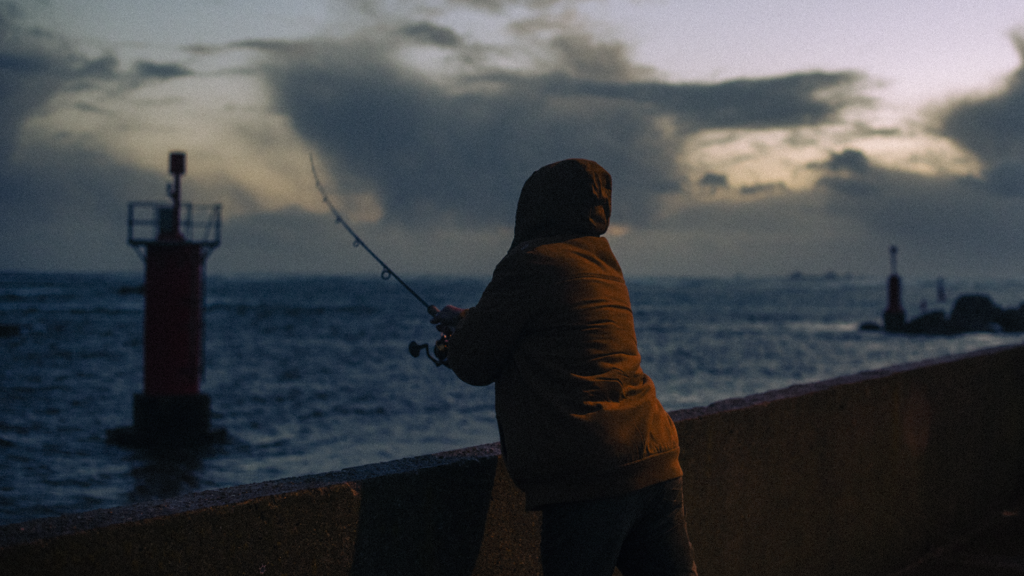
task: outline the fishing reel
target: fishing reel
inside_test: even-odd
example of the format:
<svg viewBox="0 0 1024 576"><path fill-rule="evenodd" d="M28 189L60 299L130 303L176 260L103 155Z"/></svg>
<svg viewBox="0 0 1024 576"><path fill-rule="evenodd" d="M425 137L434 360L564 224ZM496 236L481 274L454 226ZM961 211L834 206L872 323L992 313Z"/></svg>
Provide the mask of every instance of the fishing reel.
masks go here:
<svg viewBox="0 0 1024 576"><path fill-rule="evenodd" d="M443 336L435 342L433 348L433 355L431 355L429 343L419 343L411 341L408 348L410 354L414 357L419 357L421 350L425 352L427 357L437 366L447 366L448 342L451 336L452 330L446 328L443 332Z"/></svg>
<svg viewBox="0 0 1024 576"><path fill-rule="evenodd" d="M426 356L437 366L447 366L448 342L453 333L453 329L449 326L445 326L442 330L442 336L435 343L433 347L434 356L430 352L430 347L428 343L420 344L414 341L411 341L408 348L409 352L414 358L419 357L421 350L426 352ZM432 317L436 317L440 311L438 307L433 305L428 305L427 310Z"/></svg>

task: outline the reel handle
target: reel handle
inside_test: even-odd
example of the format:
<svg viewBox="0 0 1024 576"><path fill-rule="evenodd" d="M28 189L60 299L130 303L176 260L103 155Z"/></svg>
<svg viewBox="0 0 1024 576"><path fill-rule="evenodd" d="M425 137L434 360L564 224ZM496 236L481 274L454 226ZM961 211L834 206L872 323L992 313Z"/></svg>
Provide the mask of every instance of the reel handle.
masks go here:
<svg viewBox="0 0 1024 576"><path fill-rule="evenodd" d="M437 340L433 347L434 356L430 353L430 345L426 343L420 344L412 340L408 347L409 352L414 358L419 357L421 350L425 351L427 358L431 360L436 366L447 366L446 362L448 347L448 340L452 334L451 328L444 328L442 337ZM427 310L431 317L436 317L440 310L436 305L428 305Z"/></svg>
<svg viewBox="0 0 1024 576"><path fill-rule="evenodd" d="M442 338L436 341L433 348L434 354L433 356L430 351L430 346L427 342L421 344L414 341L410 342L408 348L410 355L417 359L420 355L421 350L425 352L426 356L437 366L447 366L446 362L447 350L447 338L449 334L445 334Z"/></svg>

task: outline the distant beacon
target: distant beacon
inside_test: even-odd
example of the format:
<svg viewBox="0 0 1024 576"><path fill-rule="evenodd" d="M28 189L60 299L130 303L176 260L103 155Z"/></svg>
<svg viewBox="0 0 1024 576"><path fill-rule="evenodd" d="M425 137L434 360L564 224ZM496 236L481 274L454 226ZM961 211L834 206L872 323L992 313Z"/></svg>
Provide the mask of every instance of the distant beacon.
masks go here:
<svg viewBox="0 0 1024 576"><path fill-rule="evenodd" d="M906 326L906 315L902 306L901 289L901 280L897 271L897 256L898 248L893 244L890 248L890 261L891 273L888 280L888 304L883 316L884 328L888 331L900 331Z"/></svg>
<svg viewBox="0 0 1024 576"><path fill-rule="evenodd" d="M210 430L210 397L199 391L204 372L205 260L220 243L221 205L195 205L181 202L181 177L185 172L185 152L170 152L170 171L174 178L173 187L167 186L172 205L149 202L130 203L128 207L128 241L145 263L144 370L144 393L134 395L133 426L108 430L108 439L111 443L136 447L196 446L225 440L226 432L222 429Z"/></svg>

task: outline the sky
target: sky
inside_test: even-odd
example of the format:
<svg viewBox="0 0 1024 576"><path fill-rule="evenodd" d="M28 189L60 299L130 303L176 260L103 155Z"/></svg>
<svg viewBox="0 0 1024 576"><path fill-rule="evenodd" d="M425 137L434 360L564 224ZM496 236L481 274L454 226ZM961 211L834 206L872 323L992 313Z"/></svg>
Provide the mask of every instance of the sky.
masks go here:
<svg viewBox="0 0 1024 576"><path fill-rule="evenodd" d="M286 3L257 0L0 0L0 271L141 272L143 264L126 242L126 215L129 202L166 202L169 151L187 152L183 201L223 206L222 244L207 259L207 273L226 275L367 275L381 270L336 221L314 185L311 158L331 200L369 247L400 275L487 276L508 248L518 192L533 170L551 162L579 156L597 161L613 175L612 226L607 235L627 276L747 277L835 273L883 279L889 272L889 246L898 245L900 273L917 278L1021 278L1024 274L1024 6L1017 0L870 0L845 4L804 0L297 0Z"/></svg>

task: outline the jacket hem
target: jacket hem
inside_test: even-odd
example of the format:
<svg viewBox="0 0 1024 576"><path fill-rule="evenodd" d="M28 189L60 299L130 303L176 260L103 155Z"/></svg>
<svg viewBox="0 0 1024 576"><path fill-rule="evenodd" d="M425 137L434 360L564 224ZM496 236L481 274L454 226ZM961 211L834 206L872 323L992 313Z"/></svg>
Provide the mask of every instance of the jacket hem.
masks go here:
<svg viewBox="0 0 1024 576"><path fill-rule="evenodd" d="M604 474L569 479L563 478L553 478L541 481L516 482L526 495L526 509L535 510L546 505L612 497L621 495L680 477L684 474L678 462L680 451L676 449L643 459Z"/></svg>

